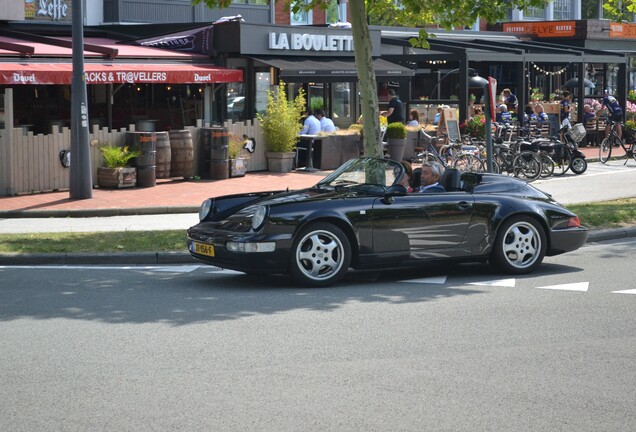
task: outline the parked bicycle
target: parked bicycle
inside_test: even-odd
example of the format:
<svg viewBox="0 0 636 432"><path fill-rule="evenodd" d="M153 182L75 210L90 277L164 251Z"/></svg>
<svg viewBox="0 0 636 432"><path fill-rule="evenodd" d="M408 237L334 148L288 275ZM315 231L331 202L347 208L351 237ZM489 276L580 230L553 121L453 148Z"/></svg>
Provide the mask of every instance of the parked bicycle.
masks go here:
<svg viewBox="0 0 636 432"><path fill-rule="evenodd" d="M623 125L622 129L625 140L619 138L617 131L617 123L611 120L610 131L608 135L601 143L599 149L599 158L601 162L605 164L610 159L612 154L612 150L614 146L618 147L620 145L624 149L625 154L615 158L618 159L625 158L625 165L630 158L636 159L635 149L636 141L633 131Z"/></svg>
<svg viewBox="0 0 636 432"><path fill-rule="evenodd" d="M438 152L436 146L441 142L445 142L447 137L445 133L438 137L434 137L422 131L426 144L424 150L416 155L410 162L414 164L425 162L439 162L446 168L450 167L458 169L462 171L483 171L484 167L483 162L473 154L476 150L473 146L468 147L459 142L451 142L441 145Z"/></svg>

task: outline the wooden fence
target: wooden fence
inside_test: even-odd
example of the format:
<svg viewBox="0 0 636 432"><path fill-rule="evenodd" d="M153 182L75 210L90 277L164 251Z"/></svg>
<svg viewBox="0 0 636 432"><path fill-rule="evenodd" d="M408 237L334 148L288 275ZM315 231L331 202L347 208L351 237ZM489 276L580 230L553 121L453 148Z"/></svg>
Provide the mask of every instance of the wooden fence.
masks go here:
<svg viewBox="0 0 636 432"><path fill-rule="evenodd" d="M34 134L30 132L25 133L22 128L13 128L0 131L0 196L8 196L20 194L64 190L70 187L70 168L65 168L60 161L60 151L71 149L71 132L69 128L53 128L50 134ZM103 160L99 147L105 145L124 145L126 132L135 130L135 126L130 124L129 128L109 132L107 128L93 127L89 135L91 168L93 186L97 181L97 168L102 166ZM231 133L240 137L244 135L254 139L257 144L256 149L248 161L248 171L259 171L267 169L261 127L256 121L234 123L230 121L223 125ZM195 175L200 175L198 161L203 155L200 144L201 124L199 120L199 125L185 128L191 131L193 142Z"/></svg>

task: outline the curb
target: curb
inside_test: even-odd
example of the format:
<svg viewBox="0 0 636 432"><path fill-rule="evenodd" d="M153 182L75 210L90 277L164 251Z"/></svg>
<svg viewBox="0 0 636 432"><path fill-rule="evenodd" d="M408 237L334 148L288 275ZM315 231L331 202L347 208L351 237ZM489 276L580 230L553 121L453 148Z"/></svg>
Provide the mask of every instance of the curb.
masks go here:
<svg viewBox="0 0 636 432"><path fill-rule="evenodd" d="M162 252L130 253L77 253L55 254L0 254L0 266L54 265L117 265L128 264L132 266L139 265L191 264L200 262L191 256L189 252ZM629 227L591 231L586 243L591 243L608 240L612 240L630 237L636 237L636 226Z"/></svg>
<svg viewBox="0 0 636 432"><path fill-rule="evenodd" d="M119 265L123 264L138 265L179 264L193 263L198 262L187 252L147 252L145 253L77 253L55 254L0 254L0 265L113 265Z"/></svg>
<svg viewBox="0 0 636 432"><path fill-rule="evenodd" d="M8 219L11 218L73 218L96 217L119 216L148 215L169 214L198 213L200 206L171 206L169 207L148 207L126 208L83 209L63 210L24 210L0 211L0 218Z"/></svg>

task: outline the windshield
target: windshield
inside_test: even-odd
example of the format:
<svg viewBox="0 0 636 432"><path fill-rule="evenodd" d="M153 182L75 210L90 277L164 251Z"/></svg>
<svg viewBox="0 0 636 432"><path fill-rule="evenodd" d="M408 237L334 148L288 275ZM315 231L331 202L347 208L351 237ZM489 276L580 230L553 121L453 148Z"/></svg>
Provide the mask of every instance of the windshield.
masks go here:
<svg viewBox="0 0 636 432"><path fill-rule="evenodd" d="M404 169L402 165L392 160L366 157L354 159L348 161L331 174L323 179L317 186L322 187L333 187L343 185L373 185L387 187L396 184L398 179L403 175Z"/></svg>

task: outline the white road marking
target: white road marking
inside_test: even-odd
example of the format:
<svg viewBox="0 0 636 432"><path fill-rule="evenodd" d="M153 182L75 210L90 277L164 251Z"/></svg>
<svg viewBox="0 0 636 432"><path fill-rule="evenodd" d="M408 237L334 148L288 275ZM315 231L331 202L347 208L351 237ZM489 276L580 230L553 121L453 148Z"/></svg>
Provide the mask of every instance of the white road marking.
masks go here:
<svg viewBox="0 0 636 432"><path fill-rule="evenodd" d="M186 265L182 266L169 266L157 268L152 269L152 271L161 272L184 273L188 273L196 270L200 267L202 266L199 265Z"/></svg>
<svg viewBox="0 0 636 432"><path fill-rule="evenodd" d="M244 274L246 273L227 269L226 269L221 269L217 270L208 271L205 273L212 274L216 274L235 275Z"/></svg>
<svg viewBox="0 0 636 432"><path fill-rule="evenodd" d="M437 277L421 278L417 279L403 280L399 282L402 282L414 283L435 284L445 284L447 277L448 276L439 276Z"/></svg>
<svg viewBox="0 0 636 432"><path fill-rule="evenodd" d="M636 294L636 289L632 289L628 290L612 291L611 293L628 294Z"/></svg>
<svg viewBox="0 0 636 432"><path fill-rule="evenodd" d="M492 286L513 287L515 287L516 281L513 277L508 279L504 279L488 281L474 282L468 283L468 285Z"/></svg>
<svg viewBox="0 0 636 432"><path fill-rule="evenodd" d="M586 292L589 286L589 282L579 282L581 283L576 283L556 285L539 287L535 287L538 289L559 290L574 291L581 291Z"/></svg>

